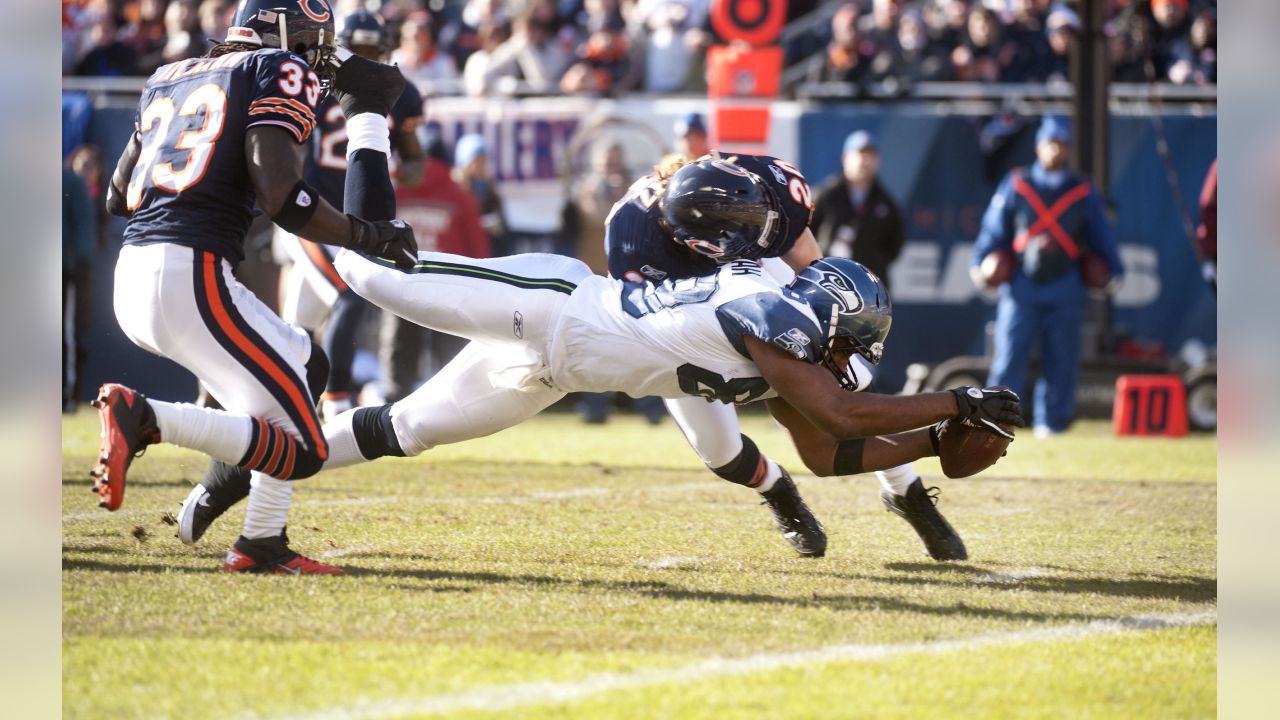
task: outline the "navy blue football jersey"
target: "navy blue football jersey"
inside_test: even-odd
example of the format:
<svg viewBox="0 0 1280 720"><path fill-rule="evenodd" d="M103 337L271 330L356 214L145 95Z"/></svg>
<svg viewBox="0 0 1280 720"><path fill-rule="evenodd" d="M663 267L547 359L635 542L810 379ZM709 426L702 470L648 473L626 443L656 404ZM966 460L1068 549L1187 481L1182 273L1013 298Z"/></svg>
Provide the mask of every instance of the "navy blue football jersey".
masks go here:
<svg viewBox="0 0 1280 720"><path fill-rule="evenodd" d="M344 115L336 100L331 96L323 100L317 114L317 123L315 136L306 175L306 181L318 190L323 198L338 209L343 208L345 178L348 165L346 156L348 139ZM407 83L403 92L392 109L389 119L394 148L394 139L402 128L412 128L421 123L423 115L423 99L412 83Z"/></svg>
<svg viewBox="0 0 1280 720"><path fill-rule="evenodd" d="M318 77L301 58L284 50L264 49L231 53L215 58L195 58L160 67L147 81L141 97L137 122L142 147L127 188L126 201L132 214L124 235L125 244L173 243L208 251L234 262L244 259L243 240L250 224L255 198L247 168L244 148L247 129L262 125L280 126L298 144L306 143L315 125L315 110L322 91Z"/></svg>
<svg viewBox="0 0 1280 720"><path fill-rule="evenodd" d="M605 241L609 272L614 277L631 281L677 279L706 275L717 271L720 264L675 242L663 224L658 202L661 192L657 176L648 175L635 182L624 196L613 207L606 221ZM813 206L810 188L802 173L794 165L770 156L737 155L729 156L739 166L759 176L774 191L787 218L786 236L771 257L787 253L808 226Z"/></svg>

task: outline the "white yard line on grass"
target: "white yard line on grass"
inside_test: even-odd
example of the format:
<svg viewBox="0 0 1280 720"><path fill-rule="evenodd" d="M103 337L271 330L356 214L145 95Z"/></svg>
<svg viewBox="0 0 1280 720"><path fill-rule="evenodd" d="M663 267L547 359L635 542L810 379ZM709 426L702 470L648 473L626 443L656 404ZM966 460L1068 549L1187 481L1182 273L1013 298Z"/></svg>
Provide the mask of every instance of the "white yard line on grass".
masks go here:
<svg viewBox="0 0 1280 720"><path fill-rule="evenodd" d="M574 702L601 693L660 685L689 684L728 676L756 675L773 670L795 667L811 668L816 665L838 662L874 661L907 654L935 654L1033 642L1051 642L1120 633L1216 623L1216 610L1197 614L1173 614L1129 617L1030 630L987 634L941 641L897 644L852 644L828 646L798 652L761 654L740 658L716 658L674 667L647 669L629 673L601 673L573 681L550 681L486 686L464 692L353 705L282 717L277 720L366 720L440 714L469 710L501 711L534 705Z"/></svg>

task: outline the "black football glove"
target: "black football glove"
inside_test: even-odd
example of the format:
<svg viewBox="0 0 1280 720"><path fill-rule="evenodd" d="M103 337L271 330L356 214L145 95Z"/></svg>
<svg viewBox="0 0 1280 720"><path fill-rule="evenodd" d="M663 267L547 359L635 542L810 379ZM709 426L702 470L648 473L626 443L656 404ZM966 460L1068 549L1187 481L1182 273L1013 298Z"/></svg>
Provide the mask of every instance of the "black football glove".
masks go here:
<svg viewBox="0 0 1280 720"><path fill-rule="evenodd" d="M1014 434L1003 429L1000 425L1023 426L1020 400L1017 394L1005 387L978 388L970 386L965 386L950 390L956 398L958 409L955 419L975 423L1000 436L1012 439Z"/></svg>
<svg viewBox="0 0 1280 720"><path fill-rule="evenodd" d="M348 214L352 229L352 236L350 248L362 253L392 261L398 269L407 270L411 269L417 264L417 247L412 228L401 220L379 221L369 221Z"/></svg>

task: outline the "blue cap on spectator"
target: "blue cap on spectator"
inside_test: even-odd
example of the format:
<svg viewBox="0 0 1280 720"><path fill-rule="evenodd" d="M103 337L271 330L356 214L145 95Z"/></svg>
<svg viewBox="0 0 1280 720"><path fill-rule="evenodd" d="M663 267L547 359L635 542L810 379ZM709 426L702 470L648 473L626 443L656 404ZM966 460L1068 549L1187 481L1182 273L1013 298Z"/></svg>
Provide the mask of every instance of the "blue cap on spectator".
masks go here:
<svg viewBox="0 0 1280 720"><path fill-rule="evenodd" d="M1036 145L1052 140L1065 144L1072 144L1072 132L1070 120L1061 116L1044 116L1036 134Z"/></svg>
<svg viewBox="0 0 1280 720"><path fill-rule="evenodd" d="M844 154L856 153L866 149L879 150L874 136L870 132L863 130L859 130L850 134L846 139L843 149Z"/></svg>
<svg viewBox="0 0 1280 720"><path fill-rule="evenodd" d="M701 114L696 112L690 112L678 118L675 123L674 129L676 137L681 137L691 132L698 132L706 135L707 133L703 118Z"/></svg>
<svg viewBox="0 0 1280 720"><path fill-rule="evenodd" d="M475 133L462 135L457 142L454 153L455 167L464 167L468 165L477 157L481 155L488 155L487 143L482 135Z"/></svg>

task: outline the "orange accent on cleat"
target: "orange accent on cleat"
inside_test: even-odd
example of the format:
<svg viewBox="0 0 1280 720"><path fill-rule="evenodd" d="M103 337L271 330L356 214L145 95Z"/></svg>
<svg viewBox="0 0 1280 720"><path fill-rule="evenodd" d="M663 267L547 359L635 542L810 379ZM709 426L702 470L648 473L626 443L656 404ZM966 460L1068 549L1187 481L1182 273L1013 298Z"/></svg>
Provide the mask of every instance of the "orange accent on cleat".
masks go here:
<svg viewBox="0 0 1280 720"><path fill-rule="evenodd" d="M298 555L291 560L285 563L278 564L275 571L277 573L296 574L310 574L341 575L345 573L341 568L324 564L301 555Z"/></svg>
<svg viewBox="0 0 1280 720"><path fill-rule="evenodd" d="M94 479L94 489L99 496L99 505L110 511L118 510L124 499L126 473L133 459L142 453L145 447L160 440L158 428L145 418L148 413L145 397L133 390L121 385L109 383L100 387L100 393L93 404L99 411L102 441L97 465L89 472Z"/></svg>
<svg viewBox="0 0 1280 720"><path fill-rule="evenodd" d="M324 575L341 575L345 572L340 568L321 563L296 553L288 560L274 563L274 569L271 569L271 563L260 564L245 554L233 549L229 549L224 560L223 570L227 572L266 573L301 575L319 574Z"/></svg>

